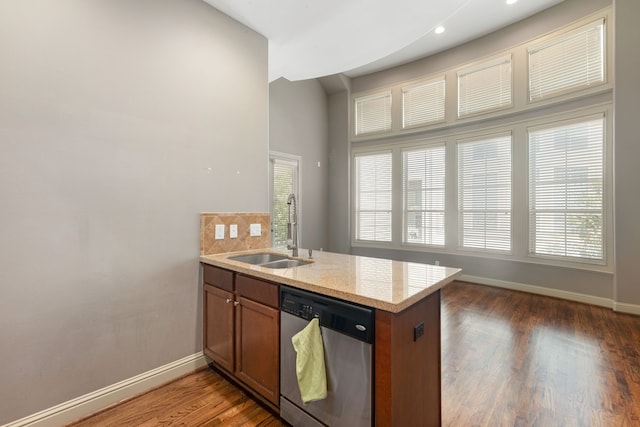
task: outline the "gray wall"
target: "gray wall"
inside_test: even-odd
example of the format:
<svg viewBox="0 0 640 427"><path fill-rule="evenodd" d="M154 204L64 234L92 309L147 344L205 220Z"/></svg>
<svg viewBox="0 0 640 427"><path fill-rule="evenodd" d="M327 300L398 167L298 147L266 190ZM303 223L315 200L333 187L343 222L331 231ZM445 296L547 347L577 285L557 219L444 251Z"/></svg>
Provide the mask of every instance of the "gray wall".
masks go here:
<svg viewBox="0 0 640 427"><path fill-rule="evenodd" d="M301 248L318 250L322 248L327 249L328 241L327 231L328 215L328 136L327 97L322 87L316 79L292 82L281 78L269 84L269 145L271 150L301 157L301 187L299 197L300 222L301 226L300 242Z"/></svg>
<svg viewBox="0 0 640 427"><path fill-rule="evenodd" d="M329 109L329 163L330 167L329 184L329 218L328 237L329 241L328 250L340 253L350 253L350 223L349 219L350 195L349 191L350 185L349 179L350 159L349 129L350 101L349 89L345 89L328 95Z"/></svg>
<svg viewBox="0 0 640 427"><path fill-rule="evenodd" d="M640 272L633 266L640 253L640 229L635 222L640 215L640 200L632 195L640 179L636 161L640 156L640 144L635 124L639 110L640 94L636 76L640 63L637 47L638 27L634 19L640 15L640 4L632 0L616 0L615 5L615 136L615 208L616 274L610 274L516 262L443 254L351 247L351 253L362 255L426 262L434 262L463 268L465 274L496 280L512 282L587 295L617 302L616 307L624 310L627 303L634 311L640 303ZM566 0L558 5L526 20L458 47L406 65L351 79L351 91L357 92L396 84L460 65L518 44L572 22L612 4L610 0ZM332 135L336 127L348 132L348 124L334 120L336 110L344 117L343 104L330 102L330 112ZM342 203L332 203L329 215L336 222L348 224L349 218ZM347 178L344 186L332 185L332 200L348 200L349 183ZM344 241L344 229L329 227L330 242ZM337 170L331 170L331 176L344 176L349 164L341 161ZM337 243L329 248L344 252L343 245ZM602 96L601 102L611 101L611 97Z"/></svg>
<svg viewBox="0 0 640 427"><path fill-rule="evenodd" d="M224 16L200 0L68 0L57 2L40 0L0 1L0 288L0 425L201 351L201 303L198 280L199 211L267 211L268 130L267 42L264 38Z"/></svg>
<svg viewBox="0 0 640 427"><path fill-rule="evenodd" d="M638 130L638 120L640 116L640 84L638 80L638 70L640 70L640 50L637 45L640 40L640 27L637 22L640 15L640 3L636 0L615 0L615 18L616 22L615 41L616 45L614 102L615 114L615 171L616 271L616 300L625 303L640 305L640 270L637 263L640 258L640 198L638 194L638 183L640 183L640 169L637 164L640 159L640 138Z"/></svg>

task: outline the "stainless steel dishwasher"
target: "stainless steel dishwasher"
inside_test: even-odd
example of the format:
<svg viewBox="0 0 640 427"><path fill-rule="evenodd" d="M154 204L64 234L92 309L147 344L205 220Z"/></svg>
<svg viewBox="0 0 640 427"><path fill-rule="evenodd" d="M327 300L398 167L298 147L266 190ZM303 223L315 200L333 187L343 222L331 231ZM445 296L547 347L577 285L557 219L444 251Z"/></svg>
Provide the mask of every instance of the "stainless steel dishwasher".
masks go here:
<svg viewBox="0 0 640 427"><path fill-rule="evenodd" d="M372 392L372 345L374 337L374 311L369 308L297 289L281 285L280 297L281 321L281 364L280 369L281 387L280 409L282 418L294 427L321 426L341 427L371 426L373 417ZM303 404L298 386L296 374L296 353L292 344L291 338L305 327L313 317L318 317L324 348L328 392L325 399Z"/></svg>

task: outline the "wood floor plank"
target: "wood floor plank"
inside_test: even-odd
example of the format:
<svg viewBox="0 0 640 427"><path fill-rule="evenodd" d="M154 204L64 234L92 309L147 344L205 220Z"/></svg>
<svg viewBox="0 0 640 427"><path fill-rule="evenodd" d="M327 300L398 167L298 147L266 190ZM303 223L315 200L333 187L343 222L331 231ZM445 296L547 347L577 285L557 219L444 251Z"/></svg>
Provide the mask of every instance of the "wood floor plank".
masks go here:
<svg viewBox="0 0 640 427"><path fill-rule="evenodd" d="M616 313L609 309L557 299L456 281L442 290L442 418L444 426L513 427L640 427L640 317ZM278 427L285 425L278 418L211 369L204 369L76 423L72 427L153 426L251 426Z"/></svg>
<svg viewBox="0 0 640 427"><path fill-rule="evenodd" d="M442 380L443 426L620 426L625 425L640 426L639 412L640 402L640 317L614 313L610 309L529 294L458 282L442 290Z"/></svg>
<svg viewBox="0 0 640 427"><path fill-rule="evenodd" d="M283 425L278 418L214 371L208 368L182 378L70 425L74 427L157 426L220 426L233 425L256 426L270 424L275 427Z"/></svg>

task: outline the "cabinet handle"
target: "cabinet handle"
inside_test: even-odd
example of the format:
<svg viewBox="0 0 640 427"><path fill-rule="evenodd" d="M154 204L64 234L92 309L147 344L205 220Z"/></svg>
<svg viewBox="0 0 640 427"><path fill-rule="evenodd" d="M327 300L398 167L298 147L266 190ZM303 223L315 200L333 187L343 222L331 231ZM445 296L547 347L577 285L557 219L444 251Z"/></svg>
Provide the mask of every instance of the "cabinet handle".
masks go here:
<svg viewBox="0 0 640 427"><path fill-rule="evenodd" d="M234 306L236 306L240 304L239 301L234 301L233 305L234 303Z"/></svg>
<svg viewBox="0 0 640 427"><path fill-rule="evenodd" d="M226 298L226 302L227 304L231 302L231 299L230 298Z"/></svg>

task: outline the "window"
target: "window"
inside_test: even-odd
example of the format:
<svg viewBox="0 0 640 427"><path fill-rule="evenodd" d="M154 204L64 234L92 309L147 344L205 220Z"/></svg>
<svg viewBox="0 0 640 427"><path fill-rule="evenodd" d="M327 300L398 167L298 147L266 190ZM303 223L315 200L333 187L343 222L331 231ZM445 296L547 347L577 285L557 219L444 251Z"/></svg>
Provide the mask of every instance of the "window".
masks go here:
<svg viewBox="0 0 640 427"><path fill-rule="evenodd" d="M600 117L595 119L546 128L529 129L529 252L534 255L579 259L604 261L603 213L604 209L603 195L604 181L604 118Z"/></svg>
<svg viewBox="0 0 640 427"><path fill-rule="evenodd" d="M431 146L403 151L404 237L404 242L427 245L445 246L445 144Z"/></svg>
<svg viewBox="0 0 640 427"><path fill-rule="evenodd" d="M355 135L362 135L371 133L382 132L391 130L391 92L385 92L383 93L357 98L355 100Z"/></svg>
<svg viewBox="0 0 640 427"><path fill-rule="evenodd" d="M437 79L411 86L402 88L403 102L403 128L408 128L441 121L445 119L445 79L442 77Z"/></svg>
<svg viewBox="0 0 640 427"><path fill-rule="evenodd" d="M475 249L486 249L506 252L511 250L511 162L511 134L486 139L458 142L458 209L459 245L464 248Z"/></svg>
<svg viewBox="0 0 640 427"><path fill-rule="evenodd" d="M287 204L287 197L293 192L299 198L298 188L299 188L298 178L299 174L299 160L296 156L292 156L281 154L276 154L272 152L270 156L271 158L271 213L272 235L272 247L286 247L287 243L287 224L289 221L289 207Z"/></svg>
<svg viewBox="0 0 640 427"><path fill-rule="evenodd" d="M361 154L355 156L355 236L356 240L367 241L390 242L392 235L392 155L390 151L372 154Z"/></svg>
<svg viewBox="0 0 640 427"><path fill-rule="evenodd" d="M512 77L511 56L508 55L458 72L458 118L489 111L511 107L512 103Z"/></svg>
<svg viewBox="0 0 640 427"><path fill-rule="evenodd" d="M528 48L529 66L529 101L535 101L557 95L565 92L583 89L598 84L604 83L604 20L602 19L564 35L555 38L539 46Z"/></svg>
<svg viewBox="0 0 640 427"><path fill-rule="evenodd" d="M613 271L613 127L613 82L608 76L612 66L607 49L612 45L612 8L606 8L556 31L465 63L439 70L427 65L428 73L405 82L404 72L392 73L357 84L364 90L350 98L351 136L350 199L351 245L372 248L414 252L412 258L420 259L418 253L457 255L465 266L469 257L572 268L609 273ZM374 81L383 82L381 88L370 87Z"/></svg>

